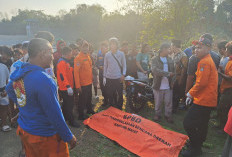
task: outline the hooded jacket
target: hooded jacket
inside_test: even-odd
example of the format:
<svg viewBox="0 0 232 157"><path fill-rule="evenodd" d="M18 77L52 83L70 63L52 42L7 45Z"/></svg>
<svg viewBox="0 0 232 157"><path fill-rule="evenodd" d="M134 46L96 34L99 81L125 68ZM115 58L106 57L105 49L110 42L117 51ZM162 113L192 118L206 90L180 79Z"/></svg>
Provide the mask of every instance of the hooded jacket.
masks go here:
<svg viewBox="0 0 232 157"><path fill-rule="evenodd" d="M38 66L27 63L22 63L22 65L14 71L10 77L10 81L6 88L7 93L12 100L19 106L19 114L18 123L21 128L27 132L33 135L42 136L48 137L57 134L60 136L63 141L67 142L71 140L73 136L66 123L65 122L58 100L57 95L57 86L54 80L47 74L46 74L44 69Z"/></svg>

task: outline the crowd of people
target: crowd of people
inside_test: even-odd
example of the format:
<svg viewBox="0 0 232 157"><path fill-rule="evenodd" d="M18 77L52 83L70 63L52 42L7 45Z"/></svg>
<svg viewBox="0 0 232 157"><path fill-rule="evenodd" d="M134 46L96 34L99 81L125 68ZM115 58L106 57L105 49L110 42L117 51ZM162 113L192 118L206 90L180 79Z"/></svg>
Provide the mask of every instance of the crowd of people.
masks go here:
<svg viewBox="0 0 232 157"><path fill-rule="evenodd" d="M169 43L163 43L157 52L153 52L149 44L144 43L140 46L135 44L131 45L127 42L120 43L118 39L113 37L108 40L101 43L97 52L89 42L83 39L79 39L74 43L68 44L63 40L57 40L56 50L53 54L53 43L55 38L51 32L41 31L35 35L34 39L10 47L4 46L0 46L0 115L2 130L6 132L12 130L7 119L10 119L12 124L17 120L17 133L20 137L22 142L22 150L20 154L28 157L43 156L58 156L62 157L69 156L68 144L69 142L71 150L76 144L76 138L69 129L68 125L77 128L81 126L74 117L74 107L77 106L78 120L84 120L95 113L92 101L92 93L94 93L96 99L98 99L98 87L100 87L103 98L103 106L107 107L112 106L122 110L123 103L124 81L126 76L131 76L137 79L147 81L149 77L153 77L153 90L155 103L155 115L153 119L156 123L162 120L162 109L164 104L165 111L164 116L168 123L174 123L173 114L178 114L178 110L188 108L187 114L183 120L183 126L190 140L188 148L181 154L186 157L196 156L202 154L202 144L206 139L211 111L216 109L219 122L218 130L228 132L228 137L223 152L223 157L227 157L231 155L232 131L232 111L229 112L232 102L232 41L222 41L217 44L219 53L212 51L213 39L212 35L207 33L202 35L199 40L193 41L191 46L183 51L181 44L181 40L174 39Z"/></svg>

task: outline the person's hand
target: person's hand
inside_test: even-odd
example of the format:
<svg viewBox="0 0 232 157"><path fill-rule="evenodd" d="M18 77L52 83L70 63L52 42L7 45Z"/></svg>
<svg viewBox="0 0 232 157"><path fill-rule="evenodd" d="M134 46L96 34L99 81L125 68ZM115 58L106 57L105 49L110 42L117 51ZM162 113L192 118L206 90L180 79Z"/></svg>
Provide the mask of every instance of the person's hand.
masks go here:
<svg viewBox="0 0 232 157"><path fill-rule="evenodd" d="M188 92L187 94L186 97L187 95L186 102L186 106L190 105L192 102L193 98Z"/></svg>
<svg viewBox="0 0 232 157"><path fill-rule="evenodd" d="M77 140L75 136L73 134L73 138L68 142L70 147L68 148L71 150L76 146L77 142Z"/></svg>
<svg viewBox="0 0 232 157"><path fill-rule="evenodd" d="M69 96L73 96L73 90L70 86L68 89L67 87L67 91Z"/></svg>
<svg viewBox="0 0 232 157"><path fill-rule="evenodd" d="M125 78L125 76L123 74L120 79L120 82L123 82Z"/></svg>
<svg viewBox="0 0 232 157"><path fill-rule="evenodd" d="M82 93L82 91L81 87L77 89L78 93Z"/></svg>
<svg viewBox="0 0 232 157"><path fill-rule="evenodd" d="M106 78L104 76L103 80L103 84L105 87L106 83Z"/></svg>
<svg viewBox="0 0 232 157"><path fill-rule="evenodd" d="M6 97L7 95L6 91L4 90L5 91L1 92L1 97Z"/></svg>

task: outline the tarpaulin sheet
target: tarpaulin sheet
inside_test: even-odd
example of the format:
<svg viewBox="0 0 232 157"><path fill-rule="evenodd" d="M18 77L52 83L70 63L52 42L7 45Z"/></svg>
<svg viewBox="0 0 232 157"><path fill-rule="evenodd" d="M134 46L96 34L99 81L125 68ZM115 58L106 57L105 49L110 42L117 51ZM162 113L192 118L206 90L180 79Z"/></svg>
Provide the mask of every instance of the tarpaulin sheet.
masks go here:
<svg viewBox="0 0 232 157"><path fill-rule="evenodd" d="M84 121L84 124L89 126L91 128L111 139L115 141L125 148L133 153L143 157L178 157L180 151L188 138L188 136L172 131L162 128L162 126L156 123L134 114L124 112L120 110L113 107L108 108L108 109L93 115Z"/></svg>

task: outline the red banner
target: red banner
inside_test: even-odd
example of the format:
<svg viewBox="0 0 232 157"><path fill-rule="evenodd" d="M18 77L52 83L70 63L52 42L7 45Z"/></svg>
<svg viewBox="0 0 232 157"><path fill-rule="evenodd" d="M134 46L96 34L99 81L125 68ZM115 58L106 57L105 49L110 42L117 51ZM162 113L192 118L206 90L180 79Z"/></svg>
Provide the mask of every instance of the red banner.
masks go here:
<svg viewBox="0 0 232 157"><path fill-rule="evenodd" d="M133 153L143 157L178 157L180 151L188 138L188 136L162 128L160 125L135 114L127 113L112 107L111 107L106 110L98 113L85 120L84 124L88 126L109 138L115 141L125 148Z"/></svg>

